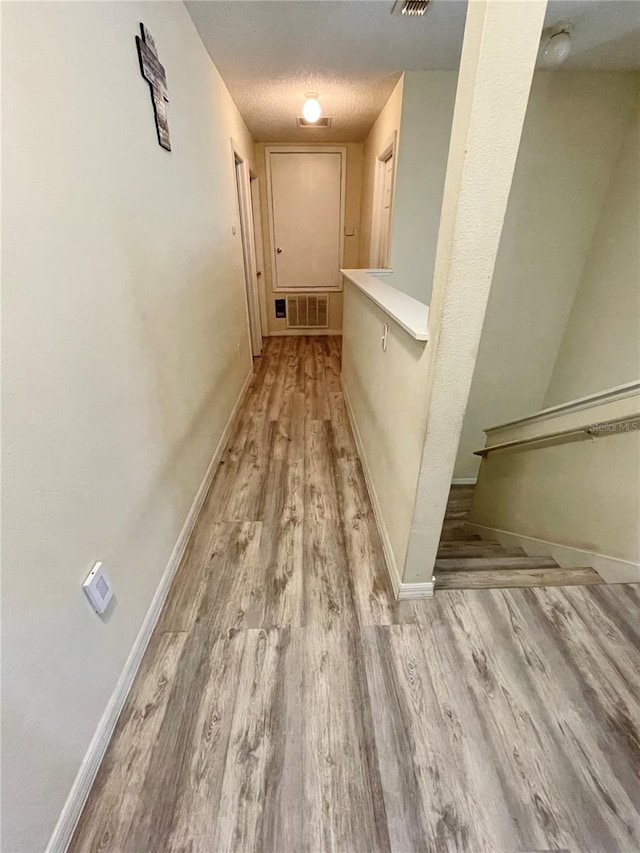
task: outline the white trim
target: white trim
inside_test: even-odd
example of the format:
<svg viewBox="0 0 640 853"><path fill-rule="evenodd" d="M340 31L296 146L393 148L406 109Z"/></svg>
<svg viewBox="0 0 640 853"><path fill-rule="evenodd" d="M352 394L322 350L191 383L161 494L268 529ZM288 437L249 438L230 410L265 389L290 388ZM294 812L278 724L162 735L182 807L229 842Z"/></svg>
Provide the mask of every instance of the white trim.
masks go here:
<svg viewBox="0 0 640 853"><path fill-rule="evenodd" d="M640 380L614 387L564 403L544 409L534 414L487 428L483 430L486 434L510 428L532 424L551 418L599 406L617 400L622 399L640 394Z"/></svg>
<svg viewBox="0 0 640 853"><path fill-rule="evenodd" d="M224 450L253 377L253 372L249 372L213 455L167 564L115 688L109 700L84 757L44 853L64 853L69 844L122 710L168 593L175 574L180 563Z"/></svg>
<svg viewBox="0 0 640 853"><path fill-rule="evenodd" d="M307 329L302 328L286 329L284 330L270 331L268 336L310 336L323 335L342 336L343 333L341 329L327 329L311 327Z"/></svg>
<svg viewBox="0 0 640 853"><path fill-rule="evenodd" d="M428 340L428 330L429 306L383 280L378 271L373 272L363 269L342 269L341 271L345 278L361 291L413 338L424 343Z"/></svg>
<svg viewBox="0 0 640 853"><path fill-rule="evenodd" d="M255 254L256 258L256 276L260 307L261 328L263 335L268 334L268 318L266 296L266 277L264 273L265 267L263 238L260 178L250 174L250 187L252 207Z"/></svg>
<svg viewBox="0 0 640 853"><path fill-rule="evenodd" d="M477 478L476 476L470 477L454 478L452 481L452 485L475 485L477 482Z"/></svg>
<svg viewBox="0 0 640 853"><path fill-rule="evenodd" d="M254 223L252 211L252 198L250 184L249 164L242 154L235 140L231 137L231 144L234 179L242 251L249 336L253 356L260 356L262 348L262 330L257 272Z"/></svg>
<svg viewBox="0 0 640 853"><path fill-rule="evenodd" d="M387 568L396 598L399 598L403 585L401 581L393 550L382 512L380 503L367 460L362 440L344 380L341 373L340 380L348 415L362 467L377 526L380 534Z"/></svg>
<svg viewBox="0 0 640 853"><path fill-rule="evenodd" d="M398 591L396 595L399 600L405 600L427 598L432 598L434 594L435 580L434 576L430 582L410 583L401 583Z"/></svg>
<svg viewBox="0 0 640 853"><path fill-rule="evenodd" d="M506 547L520 546L528 556L552 556L562 568L581 567L593 567L606 583L640 583L640 564L581 549L571 547L537 538L517 534L500 529L467 522L468 527L480 535L482 539L496 540Z"/></svg>
<svg viewBox="0 0 640 853"><path fill-rule="evenodd" d="M394 158L391 191L391 199L389 217L389 229L387 247L387 263L390 258L392 233L393 213L395 193L397 162L396 152L397 142L397 130L394 130L380 152L376 155L372 207L370 258L370 264L379 262L380 237L380 223L382 212L382 196L384 189L384 183L385 163L392 157Z"/></svg>
<svg viewBox="0 0 640 853"><path fill-rule="evenodd" d="M347 147L339 145L328 145L324 146L312 145L276 145L265 147L265 158L267 189L267 199L269 243L272 292L290 292L299 291L312 292L316 291L331 292L342 292L343 288L342 279L338 286L322 287L308 286L278 287L275 251L275 235L272 190L271 165L271 153L339 153L341 158L339 248L340 268L344 262L344 241L346 198L346 177Z"/></svg>

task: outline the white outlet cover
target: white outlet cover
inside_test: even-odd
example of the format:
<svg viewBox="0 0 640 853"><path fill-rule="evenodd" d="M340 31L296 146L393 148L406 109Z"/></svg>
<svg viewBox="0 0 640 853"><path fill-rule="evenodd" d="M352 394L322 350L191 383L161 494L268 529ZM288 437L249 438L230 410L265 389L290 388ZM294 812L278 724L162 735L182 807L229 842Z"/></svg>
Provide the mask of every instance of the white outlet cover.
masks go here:
<svg viewBox="0 0 640 853"><path fill-rule="evenodd" d="M88 599L96 613L100 614L104 613L113 595L113 588L110 580L102 562L96 562L89 574L83 583L83 589Z"/></svg>

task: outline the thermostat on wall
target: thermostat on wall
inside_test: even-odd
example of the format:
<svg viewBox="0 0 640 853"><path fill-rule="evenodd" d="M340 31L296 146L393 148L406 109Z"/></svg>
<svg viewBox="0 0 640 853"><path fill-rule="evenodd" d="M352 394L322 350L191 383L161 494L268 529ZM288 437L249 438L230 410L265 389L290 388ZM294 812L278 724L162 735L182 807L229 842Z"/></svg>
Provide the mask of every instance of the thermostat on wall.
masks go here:
<svg viewBox="0 0 640 853"><path fill-rule="evenodd" d="M83 589L94 610L99 614L104 613L113 595L113 587L102 562L96 562L83 584Z"/></svg>

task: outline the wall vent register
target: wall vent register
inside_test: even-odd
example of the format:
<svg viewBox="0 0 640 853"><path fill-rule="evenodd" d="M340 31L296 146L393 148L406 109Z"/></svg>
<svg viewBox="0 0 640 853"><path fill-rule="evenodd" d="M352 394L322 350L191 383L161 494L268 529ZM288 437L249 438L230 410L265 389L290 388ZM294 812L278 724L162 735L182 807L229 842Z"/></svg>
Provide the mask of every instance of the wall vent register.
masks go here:
<svg viewBox="0 0 640 853"><path fill-rule="evenodd" d="M287 328L328 328L329 316L329 310L328 295L298 295L287 297Z"/></svg>

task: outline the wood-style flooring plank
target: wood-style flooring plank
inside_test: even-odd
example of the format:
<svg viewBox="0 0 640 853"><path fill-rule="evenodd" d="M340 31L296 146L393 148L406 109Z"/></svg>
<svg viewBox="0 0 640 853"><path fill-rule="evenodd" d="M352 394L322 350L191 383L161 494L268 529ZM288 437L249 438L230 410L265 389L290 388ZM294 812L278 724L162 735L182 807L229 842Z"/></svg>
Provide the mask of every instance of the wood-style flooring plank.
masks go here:
<svg viewBox="0 0 640 853"><path fill-rule="evenodd" d="M428 850L470 852L527 849L519 846L520 837L511 815L510 802L502 795L499 771L484 737L480 720L467 692L466 681L474 675L473 671L460 673L460 660L453 661L457 675L453 680L444 675L453 651L443 644L449 640L440 624L433 618L428 626L408 625L364 628L365 661L392 849L401 853L421 853Z"/></svg>
<svg viewBox="0 0 640 853"><path fill-rule="evenodd" d="M449 541L440 541L436 558L459 557L488 557L492 555L501 556L525 556L523 549L518 546L510 547L505 547L496 542L482 540L478 542L474 541L465 542Z"/></svg>
<svg viewBox="0 0 640 853"><path fill-rule="evenodd" d="M343 393L331 393L328 395L330 404L331 418L331 426L334 450L336 458L358 459L358 454L346 407Z"/></svg>
<svg viewBox="0 0 640 853"><path fill-rule="evenodd" d="M320 625L312 625L304 630L304 716L303 763L304 769L303 842L300 849L306 853L380 853L391 850L382 787L361 645L357 634L341 626L328 630Z"/></svg>
<svg viewBox="0 0 640 853"><path fill-rule="evenodd" d="M469 570L455 569L450 571L439 569L435 571L436 589L493 589L504 588L590 585L603 583L601 577L591 568L567 568L552 567L548 568L521 568L475 569Z"/></svg>
<svg viewBox="0 0 640 853"><path fill-rule="evenodd" d="M522 617L525 602L546 605L549 600L566 603L567 593L563 589L524 590L516 600L514 591L457 594L455 599L436 601L436 607L448 621L461 670L478 674L468 682L498 765L518 796L518 810L514 812L523 831L523 842L532 849L555 847L571 849L621 849L622 837L638 834L637 811L633 820L623 788L613 774L607 775L605 751L576 714L570 699L575 683L557 651L558 627L564 632L568 611L564 603L553 624L541 632L539 624L532 633ZM621 820L615 817L594 780L600 777L612 795L613 801L620 805ZM517 600L516 610L506 604ZM613 734L611 720L606 727Z"/></svg>
<svg viewBox="0 0 640 853"><path fill-rule="evenodd" d="M133 826L139 820L152 752L165 716L187 634L183 633L157 633L151 640L112 738L69 848L70 853L100 850L119 851L129 849L129 839Z"/></svg>
<svg viewBox="0 0 640 853"><path fill-rule="evenodd" d="M337 335L333 336L327 336L327 344L329 355L338 359L341 360L342 356L342 337Z"/></svg>
<svg viewBox="0 0 640 853"><path fill-rule="evenodd" d="M211 850L211 842L216 828L231 727L238 694L238 681L247 632L229 631L213 636L198 626L191 635L185 648L167 712L153 748L145 785L137 817L123 851L166 851L204 853ZM122 853L116 848L113 853Z"/></svg>
<svg viewBox="0 0 640 853"><path fill-rule="evenodd" d="M238 630L261 627L265 605L264 573L260 569L260 554L261 522L221 522L216 525L213 549L208 570L206 583L201 598L196 619L197 624L206 628L213 638L222 631L231 629Z"/></svg>
<svg viewBox="0 0 640 853"><path fill-rule="evenodd" d="M336 479L336 468L332 429L329 421L313 420L306 422L305 441L305 517L311 522L321 523L328 520L340 520L340 509Z"/></svg>
<svg viewBox="0 0 640 853"><path fill-rule="evenodd" d="M625 635L631 647L640 648L640 620L638 616L640 609L640 584L617 584L609 586L605 585L591 590L589 597L595 600L599 608L608 618L612 620Z"/></svg>
<svg viewBox="0 0 640 853"><path fill-rule="evenodd" d="M237 697L222 781L222 792L215 829L210 836L208 849L221 853L251 850L272 853L301 850L303 834L303 790L302 731L305 717L302 704L303 667L300 632L286 630L248 631L238 683Z"/></svg>
<svg viewBox="0 0 640 853"><path fill-rule="evenodd" d="M304 362L304 369L305 383L304 387L306 410L306 416L308 420L328 420L330 416L329 409L329 403L324 372L324 363L312 347L310 353L306 355Z"/></svg>
<svg viewBox="0 0 640 853"><path fill-rule="evenodd" d="M202 513L196 525L174 578L155 630L162 632L168 631L177 632L189 631L193 626L206 583L208 569L213 550L213 540L216 530L215 525Z"/></svg>
<svg viewBox="0 0 640 853"><path fill-rule="evenodd" d="M534 557L530 556L518 557L490 556L492 557L473 557L441 558L436 560L435 569L451 571L456 570L489 569L493 570L527 568L548 568L557 567L556 561L549 557Z"/></svg>
<svg viewBox="0 0 640 853"><path fill-rule="evenodd" d="M341 458L336 461L336 475L340 508L344 534L344 539L350 574L353 578L354 599L360 623L364 625L374 624L383 625L416 621L416 607L413 601L396 601L384 555L384 551L371 505L359 459Z"/></svg>
<svg viewBox="0 0 640 853"><path fill-rule="evenodd" d="M341 371L341 366L339 357L328 355L323 358L324 371L326 388L329 395L342 392L340 377Z"/></svg>
<svg viewBox="0 0 640 853"><path fill-rule="evenodd" d="M571 603L586 598L589 590L576 587L565 590L549 588L529 591L516 598L516 591L508 591L483 606L473 603L479 635L491 625L505 670L512 673L511 690L517 687L513 677L519 673L517 688L521 689L528 708L540 708L533 717L546 729L547 752L546 769L557 777L559 786L571 792L571 801L552 802L550 806L559 824L571 830L574 843L565 845L572 849L624 850L640 831L640 764L637 759L640 730L640 705L637 694L621 691L619 676L596 643L585 645L588 629L581 624ZM627 647L623 656L637 661L637 652ZM589 682L598 688L592 694L588 688Z"/></svg>
<svg viewBox="0 0 640 853"><path fill-rule="evenodd" d="M305 516L303 531L304 589L304 622L305 626L321 625L327 632L338 625L353 627L358 623L354 604L353 581L350 571L344 540L344 532L340 521L332 520L310 523Z"/></svg>
<svg viewBox="0 0 640 853"><path fill-rule="evenodd" d="M272 474L277 473L272 480L273 489L269 494L269 500L265 508L261 531L258 560L259 566L258 570L262 577L263 606L260 626L265 628L299 626L303 625L304 597L304 574L303 529L304 507L303 494L304 460L281 461L277 459L272 465Z"/></svg>

